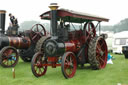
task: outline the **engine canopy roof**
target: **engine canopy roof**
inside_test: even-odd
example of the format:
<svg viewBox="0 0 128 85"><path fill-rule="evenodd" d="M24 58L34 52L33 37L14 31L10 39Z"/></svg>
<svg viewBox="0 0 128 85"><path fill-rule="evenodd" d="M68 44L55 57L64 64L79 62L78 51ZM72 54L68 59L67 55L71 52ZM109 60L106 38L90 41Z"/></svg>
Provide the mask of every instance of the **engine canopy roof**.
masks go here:
<svg viewBox="0 0 128 85"><path fill-rule="evenodd" d="M71 10L65 9L58 9L57 11L57 15L58 19L57 19L59 22L60 18L63 20L65 21L63 22L67 22L82 23L88 21L99 21L99 22L103 21L108 22L109 20L109 19L95 15L90 14L86 13L79 12ZM50 11L46 11L48 12L44 12L44 13L40 15L41 19L50 20L51 18L50 14L51 16Z"/></svg>

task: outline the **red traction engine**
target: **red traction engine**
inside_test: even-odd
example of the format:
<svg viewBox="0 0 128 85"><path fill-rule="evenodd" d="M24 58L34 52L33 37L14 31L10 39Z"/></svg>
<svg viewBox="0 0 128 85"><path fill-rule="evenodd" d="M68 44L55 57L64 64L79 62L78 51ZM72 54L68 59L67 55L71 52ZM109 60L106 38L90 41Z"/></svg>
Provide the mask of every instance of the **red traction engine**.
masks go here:
<svg viewBox="0 0 128 85"><path fill-rule="evenodd" d="M23 61L26 62L30 62L32 58L35 53L36 50L37 52L39 48L36 45L36 44L41 37L47 37L46 35L46 31L44 27L40 24L37 24L33 26L30 30L26 30L23 32L18 33L14 32L15 31L11 29L9 34L5 34L5 17L6 11L4 10L0 10L0 62L1 66L6 67L13 67L17 64L19 57L20 56Z"/></svg>
<svg viewBox="0 0 128 85"><path fill-rule="evenodd" d="M96 28L99 24L99 22L104 21L108 21L108 19L79 13L74 11L62 9L58 9L57 10L58 6L52 5L50 6L51 10L51 11L46 12L41 15L41 18L44 19L51 19L51 37L46 39L47 40L39 40L43 42L42 43L40 46L42 47L42 50L41 50L35 54L31 62L32 62L31 66L33 74L37 77L39 77L45 74L47 70L47 66L51 66L54 68L56 68L56 66L61 66L61 69L63 74L65 78L71 78L75 75L76 71L78 65L84 66L85 63L90 63L91 67L94 69L100 69L105 68L107 60L107 46L103 36L102 35L98 36L96 34ZM70 28L71 24L75 29L75 26L73 26L72 22L77 23L85 23L83 27L83 30L82 28L78 30L78 29L73 31L72 32ZM98 23L96 26L91 22L94 21L98 21ZM68 22L70 23L66 25L66 22ZM59 25L58 23L57 21L59 21Z"/></svg>

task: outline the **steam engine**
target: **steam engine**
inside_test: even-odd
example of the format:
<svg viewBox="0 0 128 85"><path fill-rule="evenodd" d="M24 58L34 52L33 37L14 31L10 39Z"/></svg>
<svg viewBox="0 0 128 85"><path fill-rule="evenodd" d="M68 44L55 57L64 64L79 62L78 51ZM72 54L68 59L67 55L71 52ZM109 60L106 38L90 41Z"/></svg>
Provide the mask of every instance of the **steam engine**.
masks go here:
<svg viewBox="0 0 128 85"><path fill-rule="evenodd" d="M0 49L1 49L6 46L12 46L18 49L26 49L30 47L31 45L31 41L29 37L30 36L27 36L29 34L29 30L27 33L27 31L23 33L22 32L21 35L10 36L12 35L8 36L6 35L5 32L5 21L6 11L4 10L0 10L0 36L1 34L0 39ZM24 37L22 34L26 35Z"/></svg>
<svg viewBox="0 0 128 85"><path fill-rule="evenodd" d="M33 31L34 29L33 28L29 30L27 30L23 32L18 33L14 33L14 30L12 29L8 30L10 31L8 35L8 31L6 35L5 33L5 19L6 11L2 10L0 10L0 51L1 49L0 56L0 62L3 67L10 67L15 66L18 60L19 54L21 58L24 62L30 62L33 55L34 55L35 51L34 52L36 45L37 41L44 35L42 33L37 31ZM39 25L43 27L44 33L45 35L45 30L43 26L41 24L37 24L33 26L35 26L35 27L39 26ZM14 63L8 64L6 63L10 63L9 62L11 59L13 63L14 60ZM18 55L17 48L19 52L19 53ZM13 28L13 27L14 26L10 27ZM16 54L15 55L15 56L12 55ZM38 29L37 27L36 29ZM9 55L6 55L7 54Z"/></svg>
<svg viewBox="0 0 128 85"><path fill-rule="evenodd" d="M50 38L44 39L40 39L40 41L39 45L42 49L43 50L39 51L33 56L31 66L33 74L37 77L44 76L47 70L47 66L52 66L50 67L56 68L57 66L61 66L61 69L63 74L65 78L72 78L75 74L78 63L79 64L83 67L85 63L90 63L92 69L100 69L105 68L107 60L107 46L103 36L97 36L96 33L96 27L99 26L100 21L108 21L108 19L100 17L90 15L85 13L77 12L70 10L61 9L57 9L58 7L56 3L53 3L48 7L52 10L46 12L41 15L41 19L51 20L51 34ZM84 23L84 25L82 28L82 29L71 31L70 30L70 26L72 22L80 23ZM94 21L98 21L98 23L96 26L91 22ZM69 24L65 25L67 24L64 22L69 22ZM61 20L60 21L60 22L57 21Z"/></svg>

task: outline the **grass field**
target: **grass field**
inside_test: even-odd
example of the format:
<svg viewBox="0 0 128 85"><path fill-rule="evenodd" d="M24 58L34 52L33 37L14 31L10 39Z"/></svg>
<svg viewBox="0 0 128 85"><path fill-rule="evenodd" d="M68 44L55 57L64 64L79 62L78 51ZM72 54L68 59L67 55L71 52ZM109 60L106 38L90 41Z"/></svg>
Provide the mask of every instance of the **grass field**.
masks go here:
<svg viewBox="0 0 128 85"><path fill-rule="evenodd" d="M123 85L128 85L128 59L125 59L123 55L118 55L112 54L115 58L115 60L113 60L113 65L108 64L105 69L99 70L91 70L89 67L89 65L85 65L85 68L83 69L78 68L76 73L74 77L70 79L65 79L62 74L61 72L61 68L59 67L55 68L57 69L51 69L53 68L49 67L47 72L45 76L38 78L37 78L32 74L31 70L30 63L26 63L21 60L19 62L16 66L15 69L16 73L16 77L17 78L13 79L12 74L12 68L4 68L0 66L0 85L117 85L117 83L121 83Z"/></svg>

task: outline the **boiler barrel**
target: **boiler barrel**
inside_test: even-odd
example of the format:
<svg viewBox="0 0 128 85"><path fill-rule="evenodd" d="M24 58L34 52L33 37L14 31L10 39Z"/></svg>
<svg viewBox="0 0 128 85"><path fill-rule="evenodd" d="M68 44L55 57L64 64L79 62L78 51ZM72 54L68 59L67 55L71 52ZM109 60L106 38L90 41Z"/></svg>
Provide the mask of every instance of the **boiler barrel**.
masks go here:
<svg viewBox="0 0 128 85"><path fill-rule="evenodd" d="M4 35L5 29L5 21L6 11L4 10L0 10L0 33L3 33Z"/></svg>
<svg viewBox="0 0 128 85"><path fill-rule="evenodd" d="M59 56L65 53L66 52L78 52L80 49L80 42L78 40L74 40L66 42L59 42L55 40L51 39L47 40L44 44L45 48L44 46L44 50L47 56L51 57L54 56Z"/></svg>
<svg viewBox="0 0 128 85"><path fill-rule="evenodd" d="M20 37L10 37L4 36L6 37L0 37L0 49L1 49L6 46L12 46L18 49L25 49L29 48L31 44L31 40L27 37L22 37L24 38Z"/></svg>

